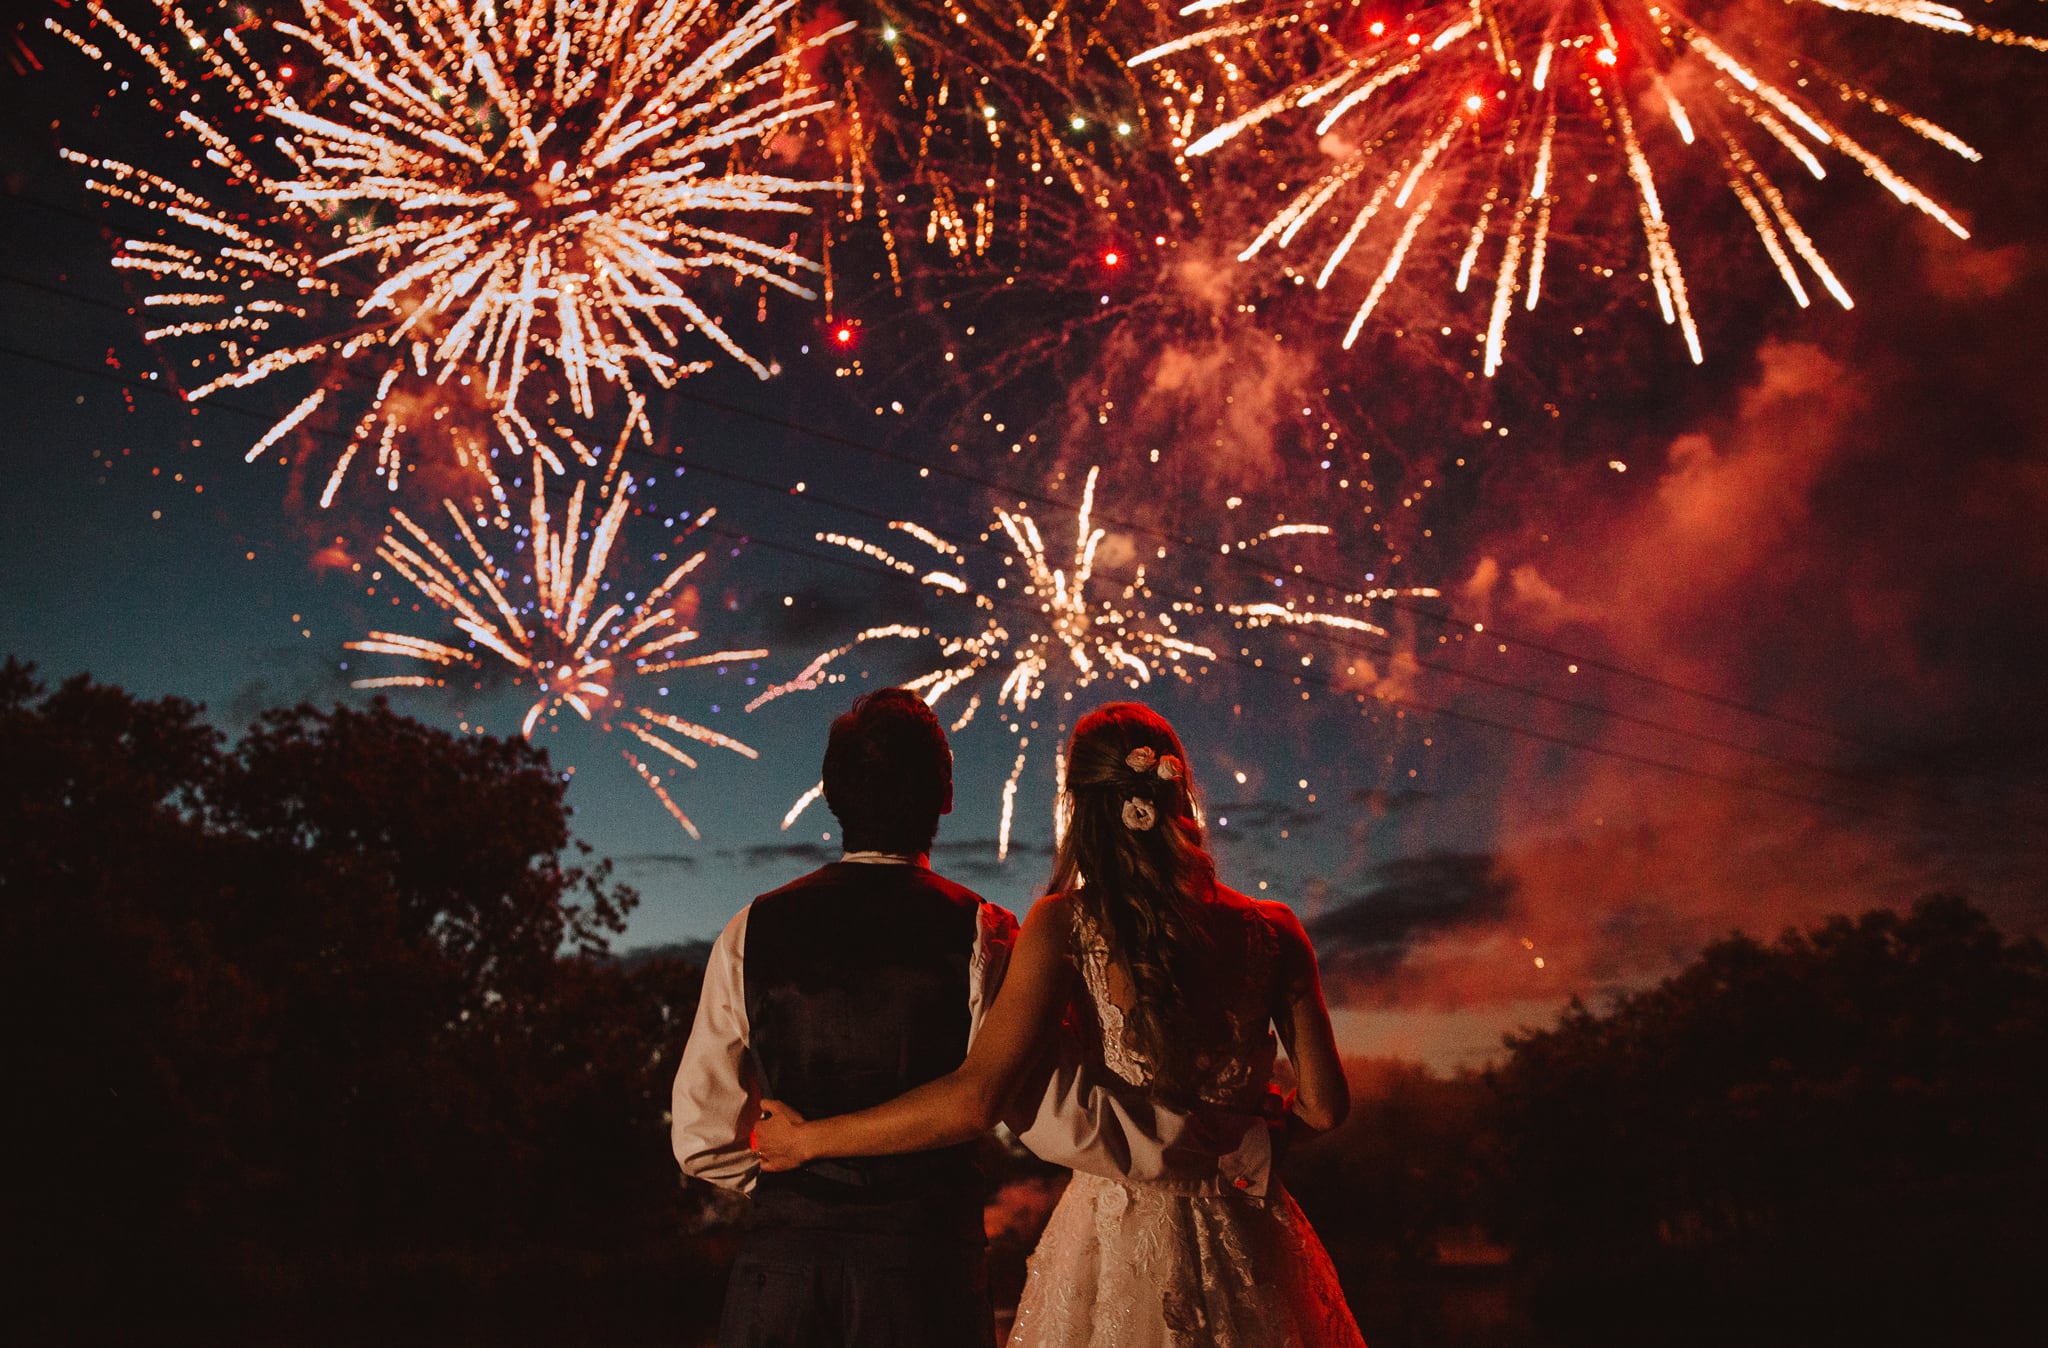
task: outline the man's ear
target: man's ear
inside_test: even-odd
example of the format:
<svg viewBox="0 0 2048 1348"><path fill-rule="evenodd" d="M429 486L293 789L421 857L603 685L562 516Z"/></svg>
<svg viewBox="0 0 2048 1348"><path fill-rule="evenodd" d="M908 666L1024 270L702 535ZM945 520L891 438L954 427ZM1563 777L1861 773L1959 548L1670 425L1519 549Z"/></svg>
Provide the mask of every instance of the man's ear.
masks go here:
<svg viewBox="0 0 2048 1348"><path fill-rule="evenodd" d="M953 808L954 790L950 777L946 784L943 802L939 813L943 816L951 813Z"/></svg>

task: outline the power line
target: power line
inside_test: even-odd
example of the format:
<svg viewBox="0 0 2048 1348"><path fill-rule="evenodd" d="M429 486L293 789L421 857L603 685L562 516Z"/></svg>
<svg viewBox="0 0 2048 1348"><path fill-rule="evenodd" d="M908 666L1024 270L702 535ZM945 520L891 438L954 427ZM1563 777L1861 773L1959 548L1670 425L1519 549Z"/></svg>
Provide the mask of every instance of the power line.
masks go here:
<svg viewBox="0 0 2048 1348"><path fill-rule="evenodd" d="M1373 700L1425 715L1441 717L1607 758L1699 780L1846 813L1863 814L1874 813L1866 807L1602 745L1411 698L1375 695ZM703 533L868 575L888 576L894 573L843 555L760 538L716 524L702 526ZM1283 667L1254 664L1248 657L1225 654L1215 657L1217 662L1276 676L1288 673ZM1022 613L1038 612L1020 599L990 597L993 605ZM1314 680L1327 691L1346 691L1329 678Z"/></svg>
<svg viewBox="0 0 2048 1348"><path fill-rule="evenodd" d="M1850 814L1871 814L1867 807L1597 743L1471 712L1402 696L1374 694L1373 702L1500 732L1541 743L1736 789ZM1520 695L1551 702L1791 767L1861 783L1855 775L1608 708L1431 662L1426 667ZM756 547L869 575L895 575L840 554L777 541L711 524L701 531ZM189 406L172 387L1 345L0 353L72 374L160 395ZM786 496L795 495L774 482L712 465L685 462L684 468ZM808 491L800 495L805 502L886 522L889 514ZM1268 667L1243 656L1225 653L1213 657L1221 664L1277 675L1289 672L1279 665ZM1340 636L1318 634L1329 644L1375 656L1387 653ZM209 399L207 407L266 421L268 413ZM1026 615L1041 611L1020 599L989 597L995 605ZM673 466L679 456L635 448L633 455ZM1329 677L1312 678L1324 690L1341 694L1347 691ZM1058 499L1038 494L1037 500L1060 507Z"/></svg>
<svg viewBox="0 0 2048 1348"><path fill-rule="evenodd" d="M1445 626L1457 627L1667 691L1693 697L1727 709L1834 737L1841 741L1869 746L1870 741L1827 726L1603 660L1579 654L1497 628L1488 633L1481 625L1397 596L1379 602ZM913 455L710 396L678 388L667 390L668 396L854 450L937 473L1008 496L1071 511L1073 505L1054 496ZM1125 531L1184 546L1199 546L1198 539L1099 511L1095 518ZM1351 587L1345 582L1303 571L1299 579L1342 591ZM1234 556L1228 560L1268 579L1284 574L1255 566L1249 558Z"/></svg>
<svg viewBox="0 0 2048 1348"><path fill-rule="evenodd" d="M1433 672L1698 743L1827 776L1860 782L1856 773L1585 700L1551 692L1412 653L1410 657L1418 666ZM707 406L922 468L931 467L918 458L712 398L676 392L676 396ZM132 388L139 387L190 406L172 386L125 377L2 346L0 353ZM691 463L697 471L785 496L790 493L779 484L708 464ZM887 524L892 516L818 493L806 493L809 498L842 511ZM1383 658L1394 650L1326 633L1321 639L1339 648ZM1585 665L1604 668L1597 660L1514 638L1496 629L1493 636ZM1258 566L1248 558L1231 557L1232 563L1260 578L1286 578L1290 574ZM1009 484L956 470L948 475L997 491L1010 492ZM266 421L269 414L223 401L210 401L212 408ZM1187 546L1200 546L1192 539L1132 524L1132 529ZM1011 493L1067 510L1072 507L1045 493ZM64 296L65 292L0 272L0 279ZM658 451L630 448L636 456L670 462L673 456ZM1477 630L1478 626L1419 609L1441 622ZM80 302L126 313L117 306L74 296ZM1124 523L1107 514L1097 516L1108 523ZM1320 579L1303 572L1299 579L1316 582ZM1398 601L1380 600L1397 608Z"/></svg>
<svg viewBox="0 0 2048 1348"><path fill-rule="evenodd" d="M36 291L77 304L102 309L127 316L132 315L133 310L126 306L80 294L70 290L9 273L0 273L0 279L19 287Z"/></svg>
<svg viewBox="0 0 2048 1348"><path fill-rule="evenodd" d="M1450 665L1446 662L1410 655L1418 667L1565 708L1607 717L1622 723L1825 776L1863 784L1863 777L1839 768L1745 744L1700 731ZM792 494L776 483L739 472L701 464L689 464L692 470L785 496ZM1370 646L1362 639L1326 630L1314 638L1339 648L1381 658L1397 653L1394 648ZM892 522L892 515L808 490L802 496L823 505L880 522ZM669 463L673 456L642 450L634 453Z"/></svg>

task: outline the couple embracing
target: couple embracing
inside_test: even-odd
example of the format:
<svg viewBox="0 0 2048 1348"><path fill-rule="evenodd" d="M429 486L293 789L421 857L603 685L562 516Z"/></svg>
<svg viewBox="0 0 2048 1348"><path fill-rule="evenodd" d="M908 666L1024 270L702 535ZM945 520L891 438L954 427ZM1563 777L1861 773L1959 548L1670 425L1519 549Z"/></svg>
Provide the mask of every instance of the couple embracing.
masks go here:
<svg viewBox="0 0 2048 1348"><path fill-rule="evenodd" d="M1184 750L1169 723L1139 703L1108 704L1081 719L1067 748L1063 831L1048 892L1024 922L931 871L927 855L952 798L950 749L935 716L913 692L889 688L864 696L833 723L824 762L824 795L842 830L843 858L752 902L717 938L673 1094L672 1143L685 1172L753 1196L724 1311L720 1348L989 1348L994 1334L984 1272L983 1189L972 1142L1001 1120L1036 1154L1075 1171L1036 1249L1009 1341L1011 1348L1144 1348L1149 1345L1363 1347L1324 1248L1272 1173L1271 1129L1334 1127L1349 1103L1307 935L1285 905L1249 898L1216 882ZM1294 1067L1297 1088L1283 1097L1275 1085L1276 1031Z"/></svg>

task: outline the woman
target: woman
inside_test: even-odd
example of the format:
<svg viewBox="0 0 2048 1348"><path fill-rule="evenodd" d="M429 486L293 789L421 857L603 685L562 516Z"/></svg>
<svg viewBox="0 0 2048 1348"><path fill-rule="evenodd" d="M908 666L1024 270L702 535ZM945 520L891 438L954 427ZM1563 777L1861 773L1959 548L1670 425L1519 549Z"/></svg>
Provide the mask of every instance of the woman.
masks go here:
<svg viewBox="0 0 2048 1348"><path fill-rule="evenodd" d="M808 1123L781 1103L767 1100L755 1139L765 1170L784 1170L818 1158L925 1150L971 1139L991 1127L1071 1005L1111 1072L1176 1108L1256 1112L1273 1079L1275 1025L1298 1075L1291 1114L1311 1130L1335 1127L1350 1104L1311 947L1297 918L1281 903L1255 900L1216 883L1182 746L1168 722L1139 703L1116 703L1092 712L1077 725L1068 750L1066 825L1050 888L1023 926L1001 991L960 1069L874 1109ZM1078 1345L1363 1346L1327 1255L1291 1197L1188 1193L1075 1173L1039 1242L1009 1343L1012 1348L1067 1348Z"/></svg>

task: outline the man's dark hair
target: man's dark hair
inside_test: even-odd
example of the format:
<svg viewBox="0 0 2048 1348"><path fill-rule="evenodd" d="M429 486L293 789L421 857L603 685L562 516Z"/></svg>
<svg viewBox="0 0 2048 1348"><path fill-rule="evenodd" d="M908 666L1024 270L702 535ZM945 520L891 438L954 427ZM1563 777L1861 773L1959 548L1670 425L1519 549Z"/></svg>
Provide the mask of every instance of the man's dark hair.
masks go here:
<svg viewBox="0 0 2048 1348"><path fill-rule="evenodd" d="M839 822L846 851L876 851L913 855L930 851L940 818L950 802L952 763L947 737L935 715L916 693L898 686L863 694L831 726L823 767L823 787L827 804Z"/></svg>

